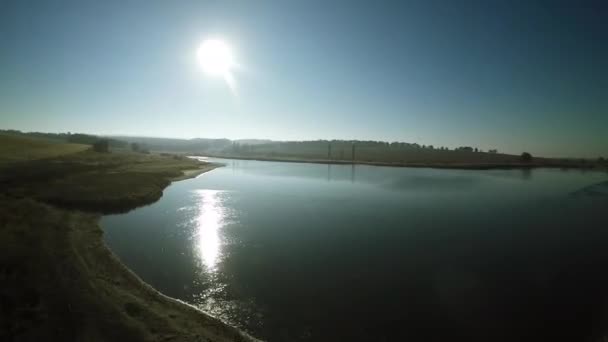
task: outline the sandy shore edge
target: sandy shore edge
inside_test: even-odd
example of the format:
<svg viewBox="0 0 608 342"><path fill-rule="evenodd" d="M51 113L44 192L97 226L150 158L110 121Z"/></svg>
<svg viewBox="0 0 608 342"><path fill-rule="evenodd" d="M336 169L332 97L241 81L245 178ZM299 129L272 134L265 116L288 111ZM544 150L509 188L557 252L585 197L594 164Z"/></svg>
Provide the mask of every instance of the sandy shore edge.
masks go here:
<svg viewBox="0 0 608 342"><path fill-rule="evenodd" d="M201 167L194 169L190 169L182 170L182 175L171 179L172 182L176 182L193 178L197 178L200 175L219 167L223 167L224 165L225 164L215 163L206 163L206 165L202 165Z"/></svg>
<svg viewBox="0 0 608 342"><path fill-rule="evenodd" d="M75 229L71 230L69 241L78 255L78 259L89 265L104 265L103 267L87 268L93 287L105 289L103 302L121 312L125 312L123 319L138 327L141 336L145 336L143 340L158 341L260 341L212 316L189 304L164 295L145 282L126 266L120 260L103 241L103 231L99 224L100 215L89 225L89 229ZM193 178L224 165L215 163L211 163L196 169L183 170L183 175L172 179L172 183Z"/></svg>

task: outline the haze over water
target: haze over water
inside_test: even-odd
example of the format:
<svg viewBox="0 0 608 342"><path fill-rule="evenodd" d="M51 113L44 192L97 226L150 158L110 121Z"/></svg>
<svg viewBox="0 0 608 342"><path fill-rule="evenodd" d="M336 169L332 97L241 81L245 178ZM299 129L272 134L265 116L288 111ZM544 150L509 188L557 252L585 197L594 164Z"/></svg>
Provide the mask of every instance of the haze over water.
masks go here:
<svg viewBox="0 0 608 342"><path fill-rule="evenodd" d="M606 278L603 271L608 267L608 233L601 224L608 199L578 190L607 180L607 173L549 169L472 171L222 160L227 165L190 180L173 183L159 202L126 214L107 216L102 220L106 242L127 266L162 293L196 305L244 329L255 336L270 341L386 341L410 339L414 341L477 340L499 341L564 339L591 335L605 299Z"/></svg>

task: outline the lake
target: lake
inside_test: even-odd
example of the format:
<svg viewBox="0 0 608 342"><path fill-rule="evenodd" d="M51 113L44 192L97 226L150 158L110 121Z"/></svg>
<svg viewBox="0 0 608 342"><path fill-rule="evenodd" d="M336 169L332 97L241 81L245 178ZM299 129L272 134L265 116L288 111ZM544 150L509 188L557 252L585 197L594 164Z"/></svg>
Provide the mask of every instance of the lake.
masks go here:
<svg viewBox="0 0 608 342"><path fill-rule="evenodd" d="M125 214L105 216L102 220L105 242L118 257L141 278L166 295L186 301L262 339L270 341L512 341L585 340L594 336L605 322L608 297L608 196L582 189L608 180L608 173L553 169L480 171L270 162L214 159L227 165L195 178L171 184L158 202Z"/></svg>

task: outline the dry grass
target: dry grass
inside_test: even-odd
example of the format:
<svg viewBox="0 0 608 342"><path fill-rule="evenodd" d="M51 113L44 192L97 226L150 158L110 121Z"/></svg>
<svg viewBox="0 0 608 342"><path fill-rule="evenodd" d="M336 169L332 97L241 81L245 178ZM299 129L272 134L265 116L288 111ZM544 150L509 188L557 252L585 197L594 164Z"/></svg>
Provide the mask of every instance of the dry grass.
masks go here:
<svg viewBox="0 0 608 342"><path fill-rule="evenodd" d="M106 153L97 153L90 150L52 158L28 160L4 164L0 169L0 192L12 197L22 198L26 197L67 208L106 213L122 212L157 201L162 195L162 191L174 179L182 177L185 170L206 169L214 166L183 157L149 155L126 152Z"/></svg>

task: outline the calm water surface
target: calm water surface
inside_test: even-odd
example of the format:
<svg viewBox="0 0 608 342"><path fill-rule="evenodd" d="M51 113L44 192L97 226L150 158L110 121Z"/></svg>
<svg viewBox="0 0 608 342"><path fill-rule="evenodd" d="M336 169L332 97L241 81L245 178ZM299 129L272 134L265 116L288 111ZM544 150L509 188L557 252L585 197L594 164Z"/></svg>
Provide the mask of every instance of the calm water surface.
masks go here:
<svg viewBox="0 0 608 342"><path fill-rule="evenodd" d="M541 169L476 171L394 168L384 167L220 160L227 165L192 179L172 184L158 203L124 214L103 217L106 242L127 266L164 294L189 302L268 341L441 341L480 340L505 341L584 340L594 334L605 321L608 263L608 197L578 190L608 180L607 173Z"/></svg>

